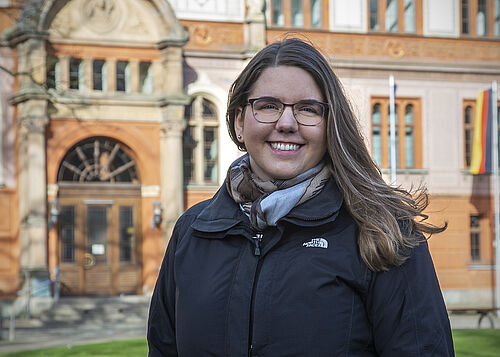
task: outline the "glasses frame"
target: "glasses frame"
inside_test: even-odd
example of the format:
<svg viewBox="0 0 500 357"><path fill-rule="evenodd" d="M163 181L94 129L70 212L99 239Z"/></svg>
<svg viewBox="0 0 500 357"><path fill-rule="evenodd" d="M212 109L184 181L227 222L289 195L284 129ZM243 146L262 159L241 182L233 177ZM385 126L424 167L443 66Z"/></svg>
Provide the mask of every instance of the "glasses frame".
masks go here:
<svg viewBox="0 0 500 357"><path fill-rule="evenodd" d="M276 98L272 97L264 97L252 98L247 100L247 105L249 104L251 108L252 115L257 122L265 124L274 124L280 120L287 106L291 107L294 119L299 124L305 126L315 126L320 125L321 121L315 124L305 124L300 122L297 118L296 113L294 109L294 106L301 103L307 102L315 104L319 104L323 109L322 121L328 115L329 107L328 103L323 102L312 99L301 100L301 101L294 103L284 103L280 100ZM254 102L258 101L263 99L269 99L277 102L282 104L283 108L277 119L271 122L266 121L264 122L256 118L254 108Z"/></svg>

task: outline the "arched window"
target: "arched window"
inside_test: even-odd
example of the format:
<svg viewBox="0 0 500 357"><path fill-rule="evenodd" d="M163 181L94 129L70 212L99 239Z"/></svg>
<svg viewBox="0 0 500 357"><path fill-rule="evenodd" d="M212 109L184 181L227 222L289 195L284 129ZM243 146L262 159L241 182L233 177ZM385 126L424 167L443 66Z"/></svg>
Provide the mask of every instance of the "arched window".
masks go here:
<svg viewBox="0 0 500 357"><path fill-rule="evenodd" d="M47 88L60 89L61 74L60 71L60 63L58 58L52 56L48 56L46 60L46 84Z"/></svg>
<svg viewBox="0 0 500 357"><path fill-rule="evenodd" d="M119 91L129 93L131 92L130 73L130 69L129 62L127 61L117 61L116 66L116 90Z"/></svg>
<svg viewBox="0 0 500 357"><path fill-rule="evenodd" d="M140 62L139 67L139 88L141 93L150 94L153 92L153 80L152 67L151 62Z"/></svg>
<svg viewBox="0 0 500 357"><path fill-rule="evenodd" d="M69 65L69 88L78 90L83 91L84 87L84 80L83 61L78 58L71 58Z"/></svg>
<svg viewBox="0 0 500 357"><path fill-rule="evenodd" d="M186 106L185 111L185 117L188 124L183 136L184 172L184 180L185 184L195 184L200 185L209 184L213 185L218 184L218 122L215 105L211 102L201 96L195 96L190 105Z"/></svg>
<svg viewBox="0 0 500 357"><path fill-rule="evenodd" d="M139 183L135 162L127 153L124 149L123 145L113 139L104 137L93 137L81 141L71 148L65 156L60 166L58 174L58 181L87 183L88 182L115 183L119 182L124 183Z"/></svg>
<svg viewBox="0 0 500 357"><path fill-rule="evenodd" d="M93 90L106 92L107 90L107 79L106 64L105 60L101 59L95 59L97 60L93 60L93 65L92 63L93 71Z"/></svg>

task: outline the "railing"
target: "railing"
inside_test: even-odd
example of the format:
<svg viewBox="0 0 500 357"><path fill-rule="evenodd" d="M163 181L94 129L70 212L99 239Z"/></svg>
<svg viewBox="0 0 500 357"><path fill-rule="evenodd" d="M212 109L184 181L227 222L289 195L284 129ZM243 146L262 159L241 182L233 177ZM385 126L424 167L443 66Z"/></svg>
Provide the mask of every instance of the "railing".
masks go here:
<svg viewBox="0 0 500 357"><path fill-rule="evenodd" d="M46 278L33 280L29 271L25 271L25 286L17 292L17 298L12 303L10 307L9 330L8 340L12 342L15 338L15 324L16 316L18 311L24 311L24 316L27 320L31 319L31 304L33 297L52 297L54 302L58 302L60 295L59 285L60 281L59 267L54 268L54 279ZM1 332L2 326L0 323L0 330ZM15 305L21 305L22 307L17 306ZM1 316L0 318L0 322L1 324Z"/></svg>

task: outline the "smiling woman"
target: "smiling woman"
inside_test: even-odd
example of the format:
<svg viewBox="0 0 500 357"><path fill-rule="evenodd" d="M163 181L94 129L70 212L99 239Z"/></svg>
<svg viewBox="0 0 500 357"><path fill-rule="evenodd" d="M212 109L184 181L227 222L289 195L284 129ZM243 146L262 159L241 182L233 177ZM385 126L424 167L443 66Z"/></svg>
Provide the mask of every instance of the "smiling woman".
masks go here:
<svg viewBox="0 0 500 357"><path fill-rule="evenodd" d="M189 209L178 221L169 244L151 302L148 330L149 356L412 356L417 355L454 356L448 317L425 238L422 233L436 233L446 229L424 223L422 210L427 206L425 190L413 193L386 185L365 145L356 120L339 81L326 60L313 46L298 39L290 39L267 46L252 59L230 88L226 120L231 139L240 149L247 152L229 167L225 183L213 198Z"/></svg>

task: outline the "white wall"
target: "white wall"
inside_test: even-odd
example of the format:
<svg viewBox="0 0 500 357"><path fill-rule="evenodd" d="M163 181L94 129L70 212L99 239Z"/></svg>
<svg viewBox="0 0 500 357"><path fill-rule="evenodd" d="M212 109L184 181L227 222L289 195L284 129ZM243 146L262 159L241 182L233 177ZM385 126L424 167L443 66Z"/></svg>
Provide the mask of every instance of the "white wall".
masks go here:
<svg viewBox="0 0 500 357"><path fill-rule="evenodd" d="M175 12L178 19L198 20L217 21L230 21L239 22L244 20L245 10L245 4L244 0L169 0L170 3Z"/></svg>
<svg viewBox="0 0 500 357"><path fill-rule="evenodd" d="M367 0L333 0L329 2L330 25L330 30L337 32L366 32L367 26Z"/></svg>
<svg viewBox="0 0 500 357"><path fill-rule="evenodd" d="M416 185L424 181L431 194L452 194L467 195L471 193L474 185L474 191L487 193L489 189L489 179L478 180L463 170L463 117L462 108L464 99L475 99L479 91L488 87L489 83L483 82L470 82L458 80L447 80L439 79L433 80L401 79L396 72L397 97L415 97L421 99L422 109L422 154L423 164L421 172L414 173L404 172L398 175L398 183L407 186L412 184ZM369 146L371 138L370 98L376 96L389 97L388 78L357 78L343 77L341 79L352 102L355 110L359 112L359 117L361 128Z"/></svg>
<svg viewBox="0 0 500 357"><path fill-rule="evenodd" d="M459 26L460 22L459 15L459 0L424 0L423 5L423 32L424 36L453 37L459 37Z"/></svg>

